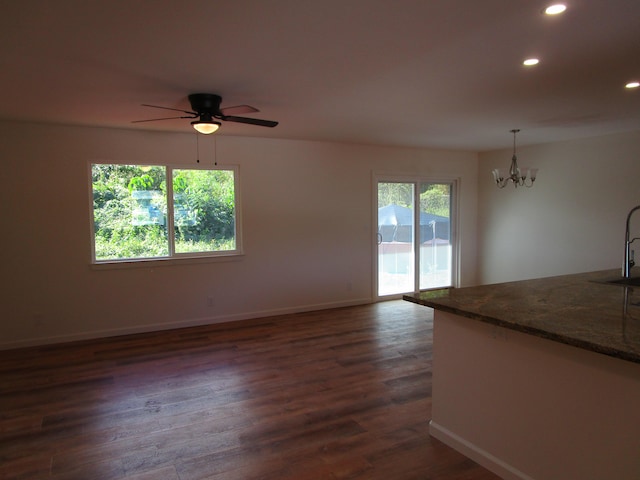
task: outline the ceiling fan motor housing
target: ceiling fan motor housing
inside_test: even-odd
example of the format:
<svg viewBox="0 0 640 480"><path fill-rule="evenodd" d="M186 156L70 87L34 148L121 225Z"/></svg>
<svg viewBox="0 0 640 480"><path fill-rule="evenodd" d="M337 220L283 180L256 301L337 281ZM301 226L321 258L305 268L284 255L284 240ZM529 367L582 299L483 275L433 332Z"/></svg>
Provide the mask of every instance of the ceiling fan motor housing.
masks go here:
<svg viewBox="0 0 640 480"><path fill-rule="evenodd" d="M190 103L193 111L198 113L199 115L208 114L213 116L220 115L220 106L222 99L220 96L214 94L200 93L195 94L190 94L188 97Z"/></svg>

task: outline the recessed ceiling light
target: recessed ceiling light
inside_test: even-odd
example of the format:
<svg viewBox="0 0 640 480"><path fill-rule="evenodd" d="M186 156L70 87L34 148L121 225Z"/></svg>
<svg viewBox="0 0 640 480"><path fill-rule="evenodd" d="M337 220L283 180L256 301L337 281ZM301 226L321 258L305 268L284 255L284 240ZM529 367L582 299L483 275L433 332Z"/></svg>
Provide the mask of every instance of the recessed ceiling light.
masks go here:
<svg viewBox="0 0 640 480"><path fill-rule="evenodd" d="M548 15L556 15L562 13L567 9L566 5L562 4L554 4L547 7L543 10L544 13Z"/></svg>
<svg viewBox="0 0 640 480"><path fill-rule="evenodd" d="M630 89L634 89L640 87L640 82L636 81L630 81L632 82L628 82L625 86L625 88Z"/></svg>
<svg viewBox="0 0 640 480"><path fill-rule="evenodd" d="M523 65L527 66L531 66L536 65L539 63L539 59L535 58L529 58L523 61Z"/></svg>

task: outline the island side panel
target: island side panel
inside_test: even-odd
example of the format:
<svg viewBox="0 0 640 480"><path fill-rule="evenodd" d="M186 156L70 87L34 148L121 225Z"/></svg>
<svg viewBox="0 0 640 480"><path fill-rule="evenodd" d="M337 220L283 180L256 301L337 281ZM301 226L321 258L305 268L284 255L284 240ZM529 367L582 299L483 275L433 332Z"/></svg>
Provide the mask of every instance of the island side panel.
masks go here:
<svg viewBox="0 0 640 480"><path fill-rule="evenodd" d="M449 313L436 310L434 316L433 388L431 434L506 479L564 480L571 478L600 480L606 478L637 480L640 476L640 365L525 334Z"/></svg>

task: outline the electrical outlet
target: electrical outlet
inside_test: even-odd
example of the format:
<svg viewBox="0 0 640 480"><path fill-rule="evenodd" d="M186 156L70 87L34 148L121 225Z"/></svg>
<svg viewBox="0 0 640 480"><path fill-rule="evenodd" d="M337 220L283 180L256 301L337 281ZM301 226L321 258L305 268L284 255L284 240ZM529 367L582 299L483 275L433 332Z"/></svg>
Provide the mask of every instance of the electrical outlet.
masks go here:
<svg viewBox="0 0 640 480"><path fill-rule="evenodd" d="M209 307L213 307L215 304L213 296L212 297L211 295L207 297L207 306Z"/></svg>

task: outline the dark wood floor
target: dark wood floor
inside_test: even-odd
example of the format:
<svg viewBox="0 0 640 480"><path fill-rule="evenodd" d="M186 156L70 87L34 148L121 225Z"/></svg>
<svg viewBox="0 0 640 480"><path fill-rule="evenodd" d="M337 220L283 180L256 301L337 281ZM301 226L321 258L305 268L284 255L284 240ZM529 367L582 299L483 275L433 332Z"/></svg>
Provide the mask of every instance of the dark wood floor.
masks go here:
<svg viewBox="0 0 640 480"><path fill-rule="evenodd" d="M463 479L492 480L499 478L428 435L431 403L431 353L432 325L430 309L406 302L396 301L370 305L61 345L0 352L0 479L127 479L131 480L260 479L385 479Z"/></svg>

